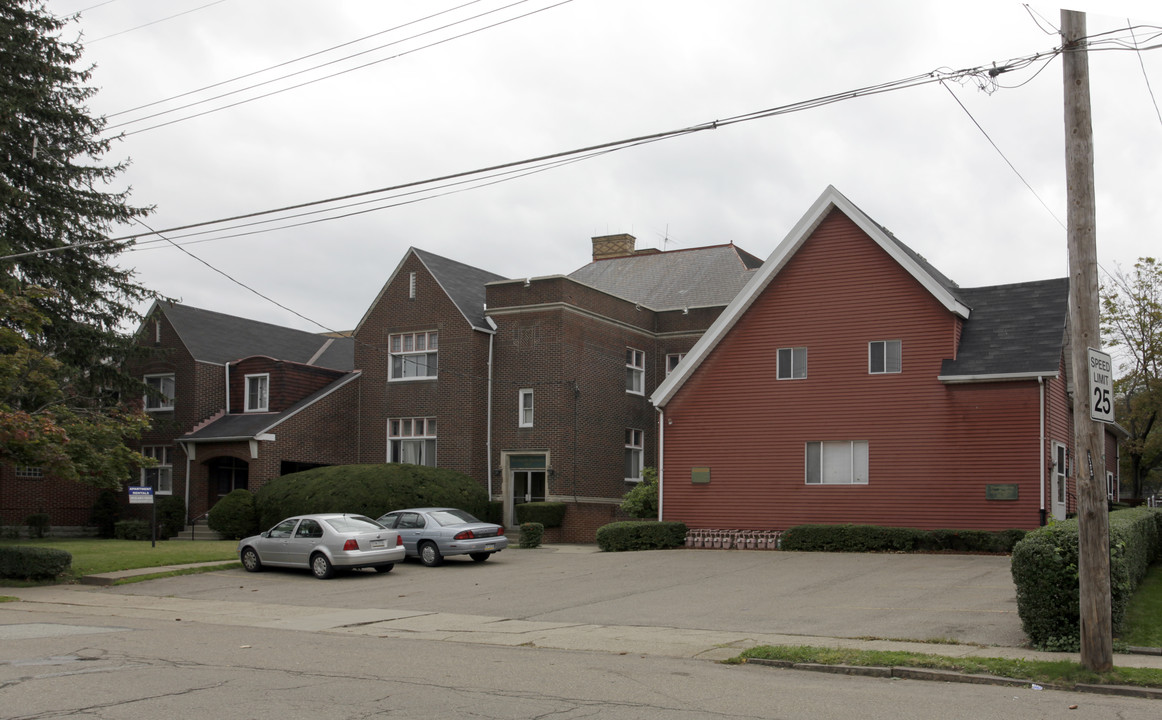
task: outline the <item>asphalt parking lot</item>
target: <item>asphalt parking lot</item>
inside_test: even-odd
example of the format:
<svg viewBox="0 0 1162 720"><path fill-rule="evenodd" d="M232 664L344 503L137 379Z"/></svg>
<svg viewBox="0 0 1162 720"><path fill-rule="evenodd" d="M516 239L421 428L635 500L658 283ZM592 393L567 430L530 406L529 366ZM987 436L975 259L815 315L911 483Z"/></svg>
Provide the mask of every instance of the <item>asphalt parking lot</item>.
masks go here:
<svg viewBox="0 0 1162 720"><path fill-rule="evenodd" d="M516 620L652 627L672 627L766 634L956 642L1015 647L1024 643L1007 556L862 554L688 549L603 554L591 546L560 545L531 550L511 548L478 565L467 558L449 558L442 567L428 568L414 561L399 564L388 574L360 571L321 582L305 571L273 570L253 574L237 569L116 586L104 592L222 601L265 603L346 609L381 609L501 617Z"/></svg>

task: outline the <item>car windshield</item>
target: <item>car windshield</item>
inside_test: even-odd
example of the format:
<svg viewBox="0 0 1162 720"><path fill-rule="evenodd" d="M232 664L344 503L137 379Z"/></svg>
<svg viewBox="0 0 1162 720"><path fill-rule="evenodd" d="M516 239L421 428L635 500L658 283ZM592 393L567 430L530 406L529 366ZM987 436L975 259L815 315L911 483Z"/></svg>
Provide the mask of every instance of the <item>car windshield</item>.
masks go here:
<svg viewBox="0 0 1162 720"><path fill-rule="evenodd" d="M376 521L364 516L342 516L344 517L328 518L323 520L338 532L358 532L379 530L386 529L383 525Z"/></svg>
<svg viewBox="0 0 1162 720"><path fill-rule="evenodd" d="M445 526L466 523L475 523L480 521L467 512L457 509L435 511L429 513L429 516L441 526Z"/></svg>

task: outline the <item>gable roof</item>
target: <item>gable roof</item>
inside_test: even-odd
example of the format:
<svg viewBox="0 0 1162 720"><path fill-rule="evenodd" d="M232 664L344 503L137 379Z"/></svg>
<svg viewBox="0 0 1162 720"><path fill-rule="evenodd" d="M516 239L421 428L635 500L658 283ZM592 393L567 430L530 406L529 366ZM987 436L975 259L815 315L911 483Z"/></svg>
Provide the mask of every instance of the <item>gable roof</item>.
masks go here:
<svg viewBox="0 0 1162 720"><path fill-rule="evenodd" d="M739 293L762 263L760 259L730 244L666 252L644 253L596 260L567 276L571 279L654 310L671 310L695 307L727 305Z"/></svg>
<svg viewBox="0 0 1162 720"><path fill-rule="evenodd" d="M198 361L221 365L243 358L259 355L332 369L348 371L353 370L354 356L354 339L349 337L334 337L280 326L180 304L157 301L145 317L151 316L155 308L160 310L166 317L191 355Z"/></svg>
<svg viewBox="0 0 1162 720"><path fill-rule="evenodd" d="M485 283L508 279L503 276L431 253L411 246L368 308L356 328L356 334L374 308L378 305L387 289L398 275L408 256L414 254L434 278L443 291L451 300L472 328L492 332L485 319Z"/></svg>
<svg viewBox="0 0 1162 720"><path fill-rule="evenodd" d="M685 360L651 395L651 400L658 408L666 404L712 350L739 320L832 210L842 212L907 272L947 310L962 318L969 319L972 309L963 299L964 292L923 258L894 237L887 229L873 220L832 186L828 186L749 281L746 286L715 321L687 354Z"/></svg>

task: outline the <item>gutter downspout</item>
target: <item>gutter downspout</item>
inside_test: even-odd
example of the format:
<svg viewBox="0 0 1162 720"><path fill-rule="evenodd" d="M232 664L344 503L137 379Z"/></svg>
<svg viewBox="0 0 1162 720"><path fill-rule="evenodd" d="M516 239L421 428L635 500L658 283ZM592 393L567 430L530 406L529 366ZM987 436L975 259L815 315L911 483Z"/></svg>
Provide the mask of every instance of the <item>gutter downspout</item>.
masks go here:
<svg viewBox="0 0 1162 720"><path fill-rule="evenodd" d="M1039 518L1040 526L1046 525L1045 484L1046 480L1044 454L1046 439L1045 385L1043 376L1038 376L1038 380L1040 400L1039 404L1040 426L1040 437L1038 458L1039 468L1039 477L1040 499Z"/></svg>
<svg viewBox="0 0 1162 720"><path fill-rule="evenodd" d="M228 361L225 366L225 411L228 416L230 412L230 364Z"/></svg>
<svg viewBox="0 0 1162 720"><path fill-rule="evenodd" d="M185 497L186 519L185 525L190 525L190 473L191 463L190 450L188 442L181 442L180 444L186 457L185 480Z"/></svg>
<svg viewBox="0 0 1162 720"><path fill-rule="evenodd" d="M485 468L487 479L487 484L489 503L493 498L493 489L491 461L492 455L492 412L493 390L493 354L495 334L497 330L497 325L491 317L486 316L485 320L491 329L489 336L487 388L486 437L486 464Z"/></svg>
<svg viewBox="0 0 1162 720"><path fill-rule="evenodd" d="M664 410L658 408L659 428L658 456L657 460L658 472L658 515L657 520L661 523L663 516L663 498L664 476L664 443L665 421Z"/></svg>

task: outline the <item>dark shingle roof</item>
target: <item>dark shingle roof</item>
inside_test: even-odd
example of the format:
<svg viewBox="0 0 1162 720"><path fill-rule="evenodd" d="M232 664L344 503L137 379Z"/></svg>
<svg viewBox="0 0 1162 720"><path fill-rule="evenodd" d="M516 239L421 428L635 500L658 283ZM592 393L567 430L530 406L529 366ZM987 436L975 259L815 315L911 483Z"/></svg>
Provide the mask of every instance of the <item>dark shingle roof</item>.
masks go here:
<svg viewBox="0 0 1162 720"><path fill-rule="evenodd" d="M638 254L594 261L570 274L569 278L655 310L669 310L692 307L727 305L738 293L763 261L731 244L667 252Z"/></svg>
<svg viewBox="0 0 1162 720"><path fill-rule="evenodd" d="M1068 314L1069 278L1048 280L978 288L963 288L958 291L964 302L971 307L971 316L965 321L956 360L944 360L940 376L946 378L1025 374L1053 374L1058 371L1063 346L1066 320Z"/></svg>
<svg viewBox="0 0 1162 720"><path fill-rule="evenodd" d="M486 328L485 315L485 283L507 279L500 275L421 250L412 247L413 251L437 281L445 292L472 326L478 328Z"/></svg>
<svg viewBox="0 0 1162 720"><path fill-rule="evenodd" d="M185 346L197 361L221 364L252 356L263 355L282 360L347 371L353 369L354 357L354 340L349 337L335 338L184 305L159 302L158 306L172 324Z"/></svg>

